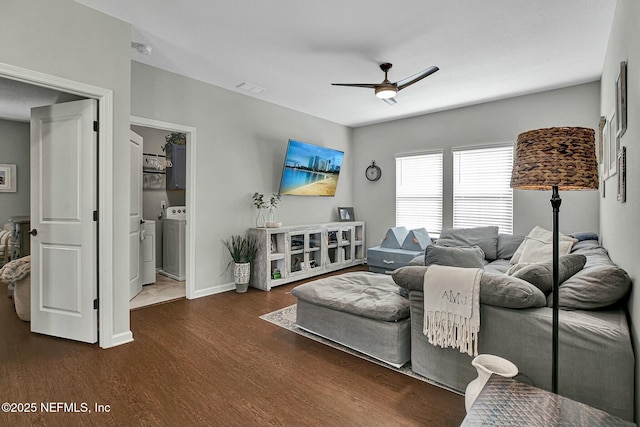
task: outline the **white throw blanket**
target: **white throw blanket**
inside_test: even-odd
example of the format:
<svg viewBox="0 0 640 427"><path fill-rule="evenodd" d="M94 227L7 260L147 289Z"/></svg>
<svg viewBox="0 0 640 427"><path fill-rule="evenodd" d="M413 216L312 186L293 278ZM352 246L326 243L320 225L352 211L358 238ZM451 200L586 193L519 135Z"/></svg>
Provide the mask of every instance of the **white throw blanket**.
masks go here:
<svg viewBox="0 0 640 427"><path fill-rule="evenodd" d="M424 276L424 325L423 332L427 337L430 343L444 348L453 347L460 349L460 352L474 356L478 354L477 345L480 323L479 296L480 280L483 270L475 268L465 268L431 265L427 270Z"/></svg>

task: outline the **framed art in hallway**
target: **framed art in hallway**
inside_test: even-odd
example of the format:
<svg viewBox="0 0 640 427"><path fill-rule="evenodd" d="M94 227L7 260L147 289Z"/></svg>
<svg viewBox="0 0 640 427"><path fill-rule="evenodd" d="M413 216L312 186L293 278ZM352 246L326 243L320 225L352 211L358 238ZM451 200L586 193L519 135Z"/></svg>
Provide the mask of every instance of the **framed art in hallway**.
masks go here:
<svg viewBox="0 0 640 427"><path fill-rule="evenodd" d="M616 79L616 106L617 128L617 136L620 137L625 133L627 126L627 82L626 84L627 76L627 64L625 60L620 63L620 69Z"/></svg>
<svg viewBox="0 0 640 427"><path fill-rule="evenodd" d="M17 183L16 164L0 164L0 192L17 192Z"/></svg>
<svg viewBox="0 0 640 427"><path fill-rule="evenodd" d="M618 175L617 200L625 204L626 200L626 147L621 147L618 153L617 159Z"/></svg>
<svg viewBox="0 0 640 427"><path fill-rule="evenodd" d="M609 142L605 141L606 145L608 142L608 150L606 155L608 162L608 177L611 177L615 175L617 170L617 155L619 147L620 139L619 135L616 128L617 124L617 116L615 112L614 111L609 122L609 130L608 134L609 138Z"/></svg>

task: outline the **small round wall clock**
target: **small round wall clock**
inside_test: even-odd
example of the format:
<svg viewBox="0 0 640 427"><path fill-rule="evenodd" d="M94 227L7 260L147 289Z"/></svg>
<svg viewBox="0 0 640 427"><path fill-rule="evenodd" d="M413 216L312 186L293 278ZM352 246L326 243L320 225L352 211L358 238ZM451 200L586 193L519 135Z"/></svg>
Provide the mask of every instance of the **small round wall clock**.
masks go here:
<svg viewBox="0 0 640 427"><path fill-rule="evenodd" d="M375 161L372 161L371 165L369 165L366 169L365 174L367 179L371 181L376 181L380 179L382 173L380 167L376 165Z"/></svg>

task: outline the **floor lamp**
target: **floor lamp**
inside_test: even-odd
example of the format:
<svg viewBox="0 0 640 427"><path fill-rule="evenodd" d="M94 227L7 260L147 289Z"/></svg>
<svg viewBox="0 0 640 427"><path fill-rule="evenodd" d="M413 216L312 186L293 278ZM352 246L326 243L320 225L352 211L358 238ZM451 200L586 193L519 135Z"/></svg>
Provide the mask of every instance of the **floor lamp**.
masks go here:
<svg viewBox="0 0 640 427"><path fill-rule="evenodd" d="M561 201L558 190L589 190L598 188L598 171L595 148L594 130L580 127L556 127L533 130L518 135L511 181L511 188L530 190L552 190L551 204L553 211L553 265L553 286L552 381L552 392L558 393L558 340L559 318L559 224L558 220Z"/></svg>

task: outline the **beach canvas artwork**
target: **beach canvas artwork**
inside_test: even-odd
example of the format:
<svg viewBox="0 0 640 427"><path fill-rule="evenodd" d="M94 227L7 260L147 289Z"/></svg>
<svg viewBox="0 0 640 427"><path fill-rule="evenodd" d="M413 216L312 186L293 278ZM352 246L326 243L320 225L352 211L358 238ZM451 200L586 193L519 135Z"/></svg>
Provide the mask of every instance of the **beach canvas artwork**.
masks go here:
<svg viewBox="0 0 640 427"><path fill-rule="evenodd" d="M339 175L345 153L341 151L294 140L290 140L287 150L280 188L280 194L289 195L334 196L336 191Z"/></svg>

